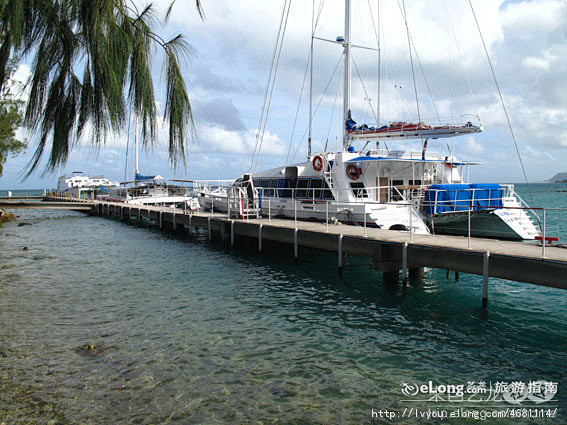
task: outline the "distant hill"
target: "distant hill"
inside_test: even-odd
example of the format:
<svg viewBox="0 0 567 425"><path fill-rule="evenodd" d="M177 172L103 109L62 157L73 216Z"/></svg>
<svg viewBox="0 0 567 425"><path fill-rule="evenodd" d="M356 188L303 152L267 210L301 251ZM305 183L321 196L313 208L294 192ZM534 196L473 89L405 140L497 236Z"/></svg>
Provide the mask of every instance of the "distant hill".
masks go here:
<svg viewBox="0 0 567 425"><path fill-rule="evenodd" d="M557 173L554 177L549 180L548 181L548 182L553 183L567 183L567 172L562 172L564 173Z"/></svg>

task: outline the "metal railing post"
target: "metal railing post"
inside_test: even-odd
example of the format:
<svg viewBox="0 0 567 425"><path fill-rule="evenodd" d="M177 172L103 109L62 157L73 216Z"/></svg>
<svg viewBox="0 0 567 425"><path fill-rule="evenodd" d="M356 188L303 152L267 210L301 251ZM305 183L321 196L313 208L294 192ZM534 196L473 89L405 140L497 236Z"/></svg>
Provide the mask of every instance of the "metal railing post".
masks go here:
<svg viewBox="0 0 567 425"><path fill-rule="evenodd" d="M402 247L402 272L403 288L405 289L407 286L408 265L407 250L408 245L407 242L403 242Z"/></svg>
<svg viewBox="0 0 567 425"><path fill-rule="evenodd" d="M230 219L230 214L231 210L230 205L230 190L231 189L227 190L227 219Z"/></svg>
<svg viewBox="0 0 567 425"><path fill-rule="evenodd" d="M297 202L295 199L294 204L294 223L296 230L297 228Z"/></svg>
<svg viewBox="0 0 567 425"><path fill-rule="evenodd" d="M411 203L408 204L409 210L409 216L410 230L409 228L410 236L410 242L413 242L413 217L412 219L413 214L411 206Z"/></svg>
<svg viewBox="0 0 567 425"><path fill-rule="evenodd" d="M330 231L329 230L329 202L327 199L326 204L326 232Z"/></svg>
<svg viewBox="0 0 567 425"><path fill-rule="evenodd" d="M268 213L269 223L271 223L271 198L269 198L268 201Z"/></svg>
<svg viewBox="0 0 567 425"><path fill-rule="evenodd" d="M483 254L483 283L482 304L482 308L484 311L487 307L488 301L488 289L489 267L489 262L490 254L487 250Z"/></svg>
<svg viewBox="0 0 567 425"><path fill-rule="evenodd" d="M468 249L471 249L471 208L469 204L468 213Z"/></svg>
<svg viewBox="0 0 567 425"><path fill-rule="evenodd" d="M545 257L545 245L546 227L546 211L547 210L543 209L543 226L542 245L542 259L546 258Z"/></svg>

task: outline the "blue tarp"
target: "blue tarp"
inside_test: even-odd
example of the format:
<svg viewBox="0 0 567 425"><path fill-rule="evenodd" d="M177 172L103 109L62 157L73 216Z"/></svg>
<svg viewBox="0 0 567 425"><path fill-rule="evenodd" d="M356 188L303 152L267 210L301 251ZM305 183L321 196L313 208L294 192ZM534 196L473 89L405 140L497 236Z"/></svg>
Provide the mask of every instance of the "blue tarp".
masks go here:
<svg viewBox="0 0 567 425"><path fill-rule="evenodd" d="M502 198L503 190L501 186L497 184L490 184L479 183L475 184L439 184L429 186L425 193L425 215L438 214L456 211L464 211L468 210L469 206L474 210L485 210L487 207L492 208L497 208L502 207Z"/></svg>
<svg viewBox="0 0 567 425"><path fill-rule="evenodd" d="M138 173L135 174L135 179L136 181L147 180L152 180L156 177L155 175L149 176L145 176Z"/></svg>
<svg viewBox="0 0 567 425"><path fill-rule="evenodd" d="M502 186L498 184L480 183L475 184L470 184L471 189L474 189L474 207L485 207L499 208L503 206L502 202L503 190Z"/></svg>

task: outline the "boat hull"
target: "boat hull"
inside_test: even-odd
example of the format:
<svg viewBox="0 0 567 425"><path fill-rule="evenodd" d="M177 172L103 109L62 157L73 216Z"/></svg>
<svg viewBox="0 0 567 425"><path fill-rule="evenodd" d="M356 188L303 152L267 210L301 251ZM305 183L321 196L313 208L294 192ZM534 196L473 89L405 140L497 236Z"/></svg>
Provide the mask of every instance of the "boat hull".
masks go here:
<svg viewBox="0 0 567 425"><path fill-rule="evenodd" d="M474 237L493 238L507 240L533 240L538 233L533 225L530 221L528 230L525 229L523 224L519 222L517 217L510 217L506 211L506 217L501 217L505 210L497 209L498 210L472 211L470 216L471 236ZM468 236L469 232L469 218L468 211L460 211L438 214L429 217L427 221L432 233L462 236ZM528 223L525 223L527 228Z"/></svg>

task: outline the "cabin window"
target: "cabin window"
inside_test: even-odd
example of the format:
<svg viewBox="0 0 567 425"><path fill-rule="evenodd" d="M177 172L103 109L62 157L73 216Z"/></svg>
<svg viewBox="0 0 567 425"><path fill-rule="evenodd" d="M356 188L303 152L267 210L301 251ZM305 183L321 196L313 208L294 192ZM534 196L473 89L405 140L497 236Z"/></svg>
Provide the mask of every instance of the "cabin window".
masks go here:
<svg viewBox="0 0 567 425"><path fill-rule="evenodd" d="M323 182L323 186L324 188L322 192L322 199L329 200L329 199L333 199L333 196L331 191L328 186L326 181L324 179Z"/></svg>
<svg viewBox="0 0 567 425"><path fill-rule="evenodd" d="M308 198L315 199L320 199L321 197L322 192L321 188L323 187L323 180L320 178L315 178L310 180L310 189Z"/></svg>
<svg viewBox="0 0 567 425"><path fill-rule="evenodd" d="M282 197L285 198L292 198L293 196L292 192L292 188L295 187L295 180L289 179L287 178L283 180L284 182L283 187L284 189L280 191Z"/></svg>
<svg viewBox="0 0 567 425"><path fill-rule="evenodd" d="M392 184L390 200L393 201L398 201L402 200L402 197L399 191L399 190L395 188L401 186L405 185L403 180L392 180Z"/></svg>
<svg viewBox="0 0 567 425"><path fill-rule="evenodd" d="M271 192L269 188L269 180L265 179L260 179L258 185L259 188L262 188L262 195L265 196L271 196Z"/></svg>
<svg viewBox="0 0 567 425"><path fill-rule="evenodd" d="M272 179L268 182L270 182L269 187L270 187L269 191L270 193L269 197L270 196L276 197L277 196L278 180L279 179Z"/></svg>
<svg viewBox="0 0 567 425"><path fill-rule="evenodd" d="M409 180L409 185L413 185L420 186L422 185L422 180L418 179L419 180Z"/></svg>
<svg viewBox="0 0 567 425"><path fill-rule="evenodd" d="M350 183L353 193L356 198L368 198L368 194L365 188L363 183L355 182L351 183Z"/></svg>
<svg viewBox="0 0 567 425"><path fill-rule="evenodd" d="M296 189L296 198L306 198L308 185L309 185L309 179L301 178L302 179L298 179Z"/></svg>

